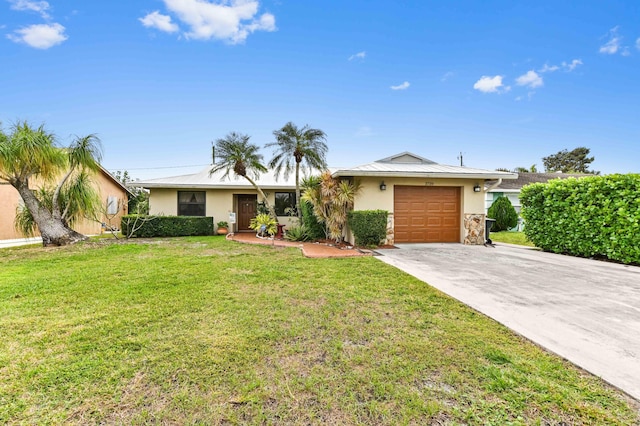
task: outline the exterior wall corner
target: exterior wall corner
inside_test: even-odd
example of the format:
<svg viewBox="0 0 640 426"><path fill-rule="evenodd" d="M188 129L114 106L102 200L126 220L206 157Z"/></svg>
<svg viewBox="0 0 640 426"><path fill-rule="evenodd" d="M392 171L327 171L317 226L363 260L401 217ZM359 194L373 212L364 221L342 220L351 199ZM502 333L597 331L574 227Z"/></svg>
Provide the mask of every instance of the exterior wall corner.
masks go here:
<svg viewBox="0 0 640 426"><path fill-rule="evenodd" d="M464 245L483 245L485 242L485 214L465 213L464 216Z"/></svg>

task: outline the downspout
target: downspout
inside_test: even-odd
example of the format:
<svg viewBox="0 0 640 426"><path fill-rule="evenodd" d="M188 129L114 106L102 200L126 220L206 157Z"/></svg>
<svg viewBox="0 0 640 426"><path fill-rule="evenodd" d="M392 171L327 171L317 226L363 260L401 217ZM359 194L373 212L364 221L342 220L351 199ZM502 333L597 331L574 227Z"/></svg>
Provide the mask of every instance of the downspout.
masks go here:
<svg viewBox="0 0 640 426"><path fill-rule="evenodd" d="M492 184L489 188L485 189L485 192L488 192L499 186L502 183L503 179L501 178L499 178L496 183Z"/></svg>

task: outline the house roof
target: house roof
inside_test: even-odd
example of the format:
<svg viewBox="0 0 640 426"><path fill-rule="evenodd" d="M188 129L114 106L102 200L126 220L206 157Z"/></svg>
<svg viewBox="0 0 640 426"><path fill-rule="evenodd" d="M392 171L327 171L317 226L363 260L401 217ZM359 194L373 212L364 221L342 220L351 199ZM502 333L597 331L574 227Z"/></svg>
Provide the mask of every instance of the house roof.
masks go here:
<svg viewBox="0 0 640 426"><path fill-rule="evenodd" d="M130 195L133 196L133 194L130 189L117 179L107 170L101 165L99 165L99 167L102 173L125 191Z"/></svg>
<svg viewBox="0 0 640 426"><path fill-rule="evenodd" d="M490 189L488 192L518 192L523 186L534 183L545 183L551 180L556 179L579 178L592 175L584 174L556 173L519 173L517 179L505 181L503 181L495 187ZM485 182L489 188L493 184L497 183L497 181L492 182Z"/></svg>
<svg viewBox="0 0 640 426"><path fill-rule="evenodd" d="M149 188L192 188L215 189L241 189L252 188L252 186L246 179L236 176L232 171L227 178L223 179L224 171L218 171L209 177L209 171L212 166L210 165L198 173L185 175L153 179L143 181L137 180L129 183L129 186ZM271 169L268 172L260 174L259 178L254 181L263 189L295 189L295 177L293 173L286 180L281 174L277 179Z"/></svg>
<svg viewBox="0 0 640 426"><path fill-rule="evenodd" d="M494 179L517 179L518 173L492 171L481 169L459 166L443 165L409 152L405 152L370 163L351 168L336 170L332 176L366 176L391 177L446 178Z"/></svg>

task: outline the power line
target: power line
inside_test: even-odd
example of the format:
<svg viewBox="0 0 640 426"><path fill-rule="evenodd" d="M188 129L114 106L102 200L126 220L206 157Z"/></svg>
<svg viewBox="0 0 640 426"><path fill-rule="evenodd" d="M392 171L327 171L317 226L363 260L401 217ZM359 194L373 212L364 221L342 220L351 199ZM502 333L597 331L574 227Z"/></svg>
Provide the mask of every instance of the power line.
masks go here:
<svg viewBox="0 0 640 426"><path fill-rule="evenodd" d="M124 170L128 171L133 170L151 170L170 169L181 168L198 167L202 167L210 165L211 164L197 164L199 165L195 165L173 166L157 167L137 168L112 168L112 170L117 171Z"/></svg>

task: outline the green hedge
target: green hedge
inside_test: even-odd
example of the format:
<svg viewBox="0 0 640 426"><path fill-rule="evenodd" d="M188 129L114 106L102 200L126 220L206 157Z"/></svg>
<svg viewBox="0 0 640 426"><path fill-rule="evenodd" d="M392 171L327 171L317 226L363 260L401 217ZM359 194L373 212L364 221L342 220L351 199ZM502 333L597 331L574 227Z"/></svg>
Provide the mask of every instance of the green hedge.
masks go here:
<svg viewBox="0 0 640 426"><path fill-rule="evenodd" d="M213 217L170 216L148 216L126 215L122 217L121 226L122 233L127 236L144 238L155 237L197 236L210 235L214 233ZM130 235L134 225L137 229ZM136 224L136 218L140 219Z"/></svg>
<svg viewBox="0 0 640 426"><path fill-rule="evenodd" d="M302 222L307 230L307 233L310 240L316 240L326 238L325 229L324 224L319 222L313 211L313 207L311 203L307 201L301 201Z"/></svg>
<svg viewBox="0 0 640 426"><path fill-rule="evenodd" d="M362 246L379 245L385 240L386 236L388 212L383 210L363 210L359 211L351 211L348 215L348 224L354 236L356 245Z"/></svg>
<svg viewBox="0 0 640 426"><path fill-rule="evenodd" d="M586 257L603 257L625 263L640 264L640 175L636 174L597 176L574 179L554 180L544 184L535 184L524 187L521 192L522 214L526 222L524 231L529 240L544 250Z"/></svg>

